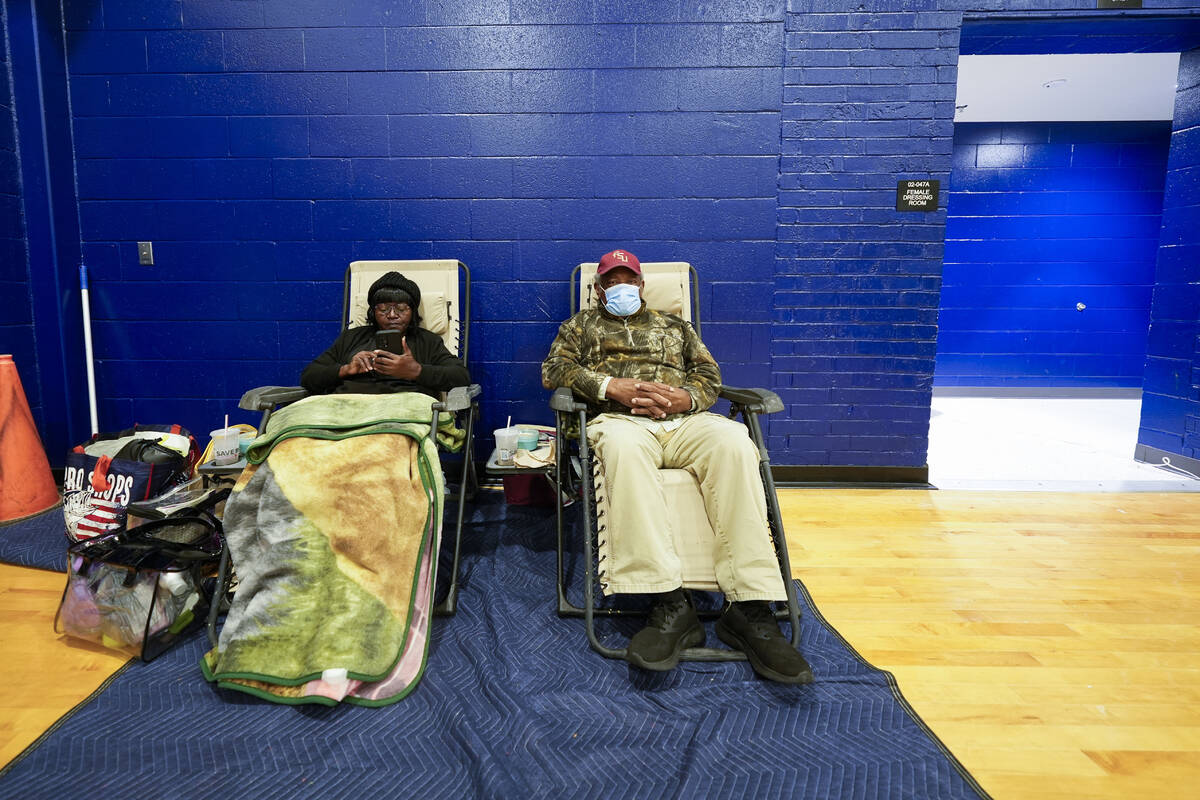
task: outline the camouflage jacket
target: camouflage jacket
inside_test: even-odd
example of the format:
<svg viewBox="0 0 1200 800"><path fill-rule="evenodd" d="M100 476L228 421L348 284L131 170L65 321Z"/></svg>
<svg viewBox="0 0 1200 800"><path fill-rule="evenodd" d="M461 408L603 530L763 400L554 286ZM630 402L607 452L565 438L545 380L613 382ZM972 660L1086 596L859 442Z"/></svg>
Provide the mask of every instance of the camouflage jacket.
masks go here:
<svg viewBox="0 0 1200 800"><path fill-rule="evenodd" d="M545 388L570 387L578 397L587 401L595 412L629 413L629 409L615 401L601 398L599 393L605 377L642 379L685 388L695 400L690 414L705 410L716 402L721 386L721 374L718 366L692 325L678 316L649 309L643 304L642 309L629 317L618 317L603 309L590 309L579 312L562 324L542 367L542 381Z"/></svg>

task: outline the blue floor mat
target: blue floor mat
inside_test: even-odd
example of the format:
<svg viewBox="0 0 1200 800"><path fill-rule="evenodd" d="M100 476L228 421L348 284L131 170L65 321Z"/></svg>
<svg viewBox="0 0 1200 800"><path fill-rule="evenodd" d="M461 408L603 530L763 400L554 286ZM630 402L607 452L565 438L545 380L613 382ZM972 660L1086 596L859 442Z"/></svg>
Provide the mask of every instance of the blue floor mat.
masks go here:
<svg viewBox="0 0 1200 800"><path fill-rule="evenodd" d="M508 506L484 492L464 530L464 559L457 617L436 619L427 672L412 696L385 708L274 705L244 694L215 688L203 680L197 663L208 642L200 634L149 664L133 663L0 773L0 796L28 798L103 797L262 798L278 797L553 798L974 798L987 796L900 700L889 675L867 665L824 623L804 596L803 649L817 676L812 686L782 686L757 679L747 663L685 663L670 673L645 673L590 651L580 619L559 619L554 612L554 518L552 510ZM602 638L619 647L629 629L601 621Z"/></svg>
<svg viewBox="0 0 1200 800"><path fill-rule="evenodd" d="M66 552L68 544L62 506L58 504L49 510L24 518L0 524L0 562L62 572L66 572Z"/></svg>

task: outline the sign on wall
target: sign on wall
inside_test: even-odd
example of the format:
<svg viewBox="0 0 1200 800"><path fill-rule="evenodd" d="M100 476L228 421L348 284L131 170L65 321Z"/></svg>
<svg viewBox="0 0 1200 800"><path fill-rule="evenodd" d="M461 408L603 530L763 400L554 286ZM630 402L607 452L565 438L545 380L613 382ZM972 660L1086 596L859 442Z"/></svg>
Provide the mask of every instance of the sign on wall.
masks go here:
<svg viewBox="0 0 1200 800"><path fill-rule="evenodd" d="M896 206L896 211L908 211L929 212L938 210L939 180L900 180L897 185Z"/></svg>

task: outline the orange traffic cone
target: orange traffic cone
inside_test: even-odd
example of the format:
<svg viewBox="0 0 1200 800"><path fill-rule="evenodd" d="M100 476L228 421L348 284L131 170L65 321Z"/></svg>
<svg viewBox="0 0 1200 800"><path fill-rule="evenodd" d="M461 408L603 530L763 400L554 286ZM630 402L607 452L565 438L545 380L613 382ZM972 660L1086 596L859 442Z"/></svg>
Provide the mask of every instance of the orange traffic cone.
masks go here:
<svg viewBox="0 0 1200 800"><path fill-rule="evenodd" d="M16 366L11 355L0 355L0 522L37 513L52 507L59 501L59 495L27 402Z"/></svg>

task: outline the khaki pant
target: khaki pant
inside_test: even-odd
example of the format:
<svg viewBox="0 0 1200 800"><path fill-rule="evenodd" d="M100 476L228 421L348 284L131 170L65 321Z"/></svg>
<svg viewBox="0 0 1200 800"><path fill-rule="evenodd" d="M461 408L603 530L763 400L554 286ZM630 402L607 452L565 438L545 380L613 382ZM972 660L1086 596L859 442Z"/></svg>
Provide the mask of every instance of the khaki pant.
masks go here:
<svg viewBox="0 0 1200 800"><path fill-rule="evenodd" d="M597 522L602 525L600 554L605 593L661 593L681 587L681 566L671 537L672 512L667 506L658 472L660 468L686 469L696 477L718 543L714 556L716 580L729 601L787 599L767 520L763 485L758 470L758 451L741 423L707 412L687 416L679 427L667 430L661 425L646 425L626 415L601 414L588 423L587 436L600 469L609 501L607 515Z"/></svg>

